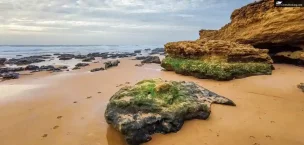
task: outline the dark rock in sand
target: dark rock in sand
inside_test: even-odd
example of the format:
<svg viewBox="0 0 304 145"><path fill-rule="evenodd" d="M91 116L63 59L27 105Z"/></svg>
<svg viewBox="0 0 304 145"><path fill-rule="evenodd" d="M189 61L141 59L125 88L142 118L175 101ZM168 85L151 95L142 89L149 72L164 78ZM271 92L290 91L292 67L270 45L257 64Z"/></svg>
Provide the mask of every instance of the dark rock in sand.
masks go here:
<svg viewBox="0 0 304 145"><path fill-rule="evenodd" d="M106 121L125 136L126 142L130 145L138 145L150 141L154 133L161 133L165 134L179 131L182 127L185 120L197 119L206 120L209 116L211 112L210 108L212 103L235 106L234 102L226 98L208 90L192 82L164 81L160 79L154 79L150 80L145 80L138 83L134 86L128 86L121 89L111 97L106 109L105 114Z"/></svg>
<svg viewBox="0 0 304 145"><path fill-rule="evenodd" d="M74 66L76 67L82 67L89 66L89 64L87 63L79 63Z"/></svg>
<svg viewBox="0 0 304 145"><path fill-rule="evenodd" d="M157 56L149 56L142 61L140 62L143 63L152 63L161 64L160 58Z"/></svg>
<svg viewBox="0 0 304 145"><path fill-rule="evenodd" d="M51 65L47 65L47 66L44 65L40 67L40 70L48 71L52 71L56 69L55 67Z"/></svg>
<svg viewBox="0 0 304 145"><path fill-rule="evenodd" d="M145 64L137 64L134 66L141 67Z"/></svg>
<svg viewBox="0 0 304 145"><path fill-rule="evenodd" d="M104 68L102 67L100 68L96 68L91 70L90 72L95 72L104 70Z"/></svg>
<svg viewBox="0 0 304 145"><path fill-rule="evenodd" d="M2 73L15 72L24 71L24 68L22 67L15 67L11 68L0 68L0 73Z"/></svg>
<svg viewBox="0 0 304 145"><path fill-rule="evenodd" d="M52 55L58 56L62 54L59 53L55 53Z"/></svg>
<svg viewBox="0 0 304 145"><path fill-rule="evenodd" d="M117 65L121 62L119 60L115 60L113 61L108 61L104 63L105 65L105 69L107 69L112 67L119 66Z"/></svg>
<svg viewBox="0 0 304 145"><path fill-rule="evenodd" d="M150 51L152 49L148 48L146 49L144 50L146 51Z"/></svg>
<svg viewBox="0 0 304 145"><path fill-rule="evenodd" d="M19 73L11 72L7 72L9 73L5 73L1 74L2 78L5 79L18 79L19 77Z"/></svg>
<svg viewBox="0 0 304 145"><path fill-rule="evenodd" d="M33 65L29 65L25 67L25 70L31 70L32 71L41 69L38 67L40 66Z"/></svg>
<svg viewBox="0 0 304 145"><path fill-rule="evenodd" d="M82 62L91 62L96 59L93 57L88 57L84 59L83 58Z"/></svg>
<svg viewBox="0 0 304 145"><path fill-rule="evenodd" d="M149 56L139 56L134 58L136 59L134 60L143 60L147 58Z"/></svg>
<svg viewBox="0 0 304 145"><path fill-rule="evenodd" d="M303 93L304 91L304 83L299 83L301 84L297 85L298 88L302 90Z"/></svg>
<svg viewBox="0 0 304 145"><path fill-rule="evenodd" d="M71 70L77 70L82 68L78 66L76 66Z"/></svg>
<svg viewBox="0 0 304 145"><path fill-rule="evenodd" d="M60 66L56 68L60 69L68 69L68 67L66 66Z"/></svg>
<svg viewBox="0 0 304 145"><path fill-rule="evenodd" d="M4 65L4 63L5 63L7 59L5 58L0 58L0 65Z"/></svg>

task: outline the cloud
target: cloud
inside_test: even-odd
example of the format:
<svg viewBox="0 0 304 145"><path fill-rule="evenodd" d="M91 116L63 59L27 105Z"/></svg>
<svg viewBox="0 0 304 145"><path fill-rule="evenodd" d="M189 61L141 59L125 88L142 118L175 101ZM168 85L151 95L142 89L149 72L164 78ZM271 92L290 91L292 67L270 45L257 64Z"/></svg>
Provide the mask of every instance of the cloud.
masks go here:
<svg viewBox="0 0 304 145"><path fill-rule="evenodd" d="M165 43L169 38L174 40L185 39L196 39L198 34L198 30L202 28L212 29L216 29L223 25L229 21L229 16L232 10L253 0L237 0L235 1L221 0L133 0L45 0L0 0L0 30L1 36L11 36L1 40L0 44L10 42L19 43L19 39L12 40L16 31L25 34L29 34L28 37L32 37L31 32L35 32L35 36L40 34L43 35L50 35L49 39L61 37L69 35L87 35L91 32L96 38L106 37L111 33L118 35L131 35L138 34L140 38L144 34L144 38L133 39L131 43L142 43L137 40L145 39L147 43L152 37L154 42ZM128 43L120 40L113 40L113 42L122 43ZM82 41L92 42L83 36ZM97 41L100 43L108 43L105 41ZM165 37L159 37L159 35L168 35ZM36 40L30 43L37 43ZM52 39L52 43L57 42ZM116 39L114 35L112 39ZM45 39L43 42L49 41Z"/></svg>

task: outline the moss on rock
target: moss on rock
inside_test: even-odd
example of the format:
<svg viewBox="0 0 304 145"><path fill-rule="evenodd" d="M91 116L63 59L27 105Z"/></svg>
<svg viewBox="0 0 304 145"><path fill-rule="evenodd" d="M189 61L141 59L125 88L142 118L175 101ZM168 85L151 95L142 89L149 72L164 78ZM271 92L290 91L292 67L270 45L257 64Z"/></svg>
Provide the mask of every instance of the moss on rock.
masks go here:
<svg viewBox="0 0 304 145"><path fill-rule="evenodd" d="M194 119L207 119L209 116L211 103L225 104L235 106L235 104L230 100L212 92L191 82L164 81L160 79L153 79L149 80L146 80L139 82L134 86L124 87L112 96L106 110L105 115L107 122L124 135L129 145L137 145L152 140L151 135L155 133L165 133L176 132L180 130L185 120Z"/></svg>
<svg viewBox="0 0 304 145"><path fill-rule="evenodd" d="M189 59L180 58L174 57L170 57L170 56L163 59L161 66L167 70L170 71L174 71L179 74L187 75L191 75L202 79L228 80L230 80L236 78L241 78L249 76L258 75L270 75L272 72L272 66L271 64L256 62L249 62L245 63L239 62L229 63L220 61L212 60L214 61L209 60Z"/></svg>

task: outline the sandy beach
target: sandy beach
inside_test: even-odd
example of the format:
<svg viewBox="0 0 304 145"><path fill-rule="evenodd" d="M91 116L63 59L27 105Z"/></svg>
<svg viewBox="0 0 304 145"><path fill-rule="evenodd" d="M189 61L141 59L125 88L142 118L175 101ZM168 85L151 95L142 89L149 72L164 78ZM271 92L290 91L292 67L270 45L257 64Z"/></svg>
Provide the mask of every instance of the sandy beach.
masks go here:
<svg viewBox="0 0 304 145"><path fill-rule="evenodd" d="M303 68L290 65L276 64L272 75L266 76L256 76L224 82L210 80L198 79L193 77L183 76L170 72L161 71L161 67L156 64L147 64L142 67L135 67L140 61L127 58L121 60L120 65L109 70L92 73L88 70L101 66L103 63L93 63L89 66L77 71L58 73L39 72L32 75L24 75L19 79L0 82L0 135L1 145L126 145L121 135L105 122L104 113L109 98L123 86L134 84L142 79L157 78L168 80L175 80L192 81L232 100L236 103L236 107L217 105L212 105L212 112L209 120L197 120L187 121L179 132L165 135L158 134L154 135L152 140L146 145L183 145L187 144L198 145L233 145L237 144L248 145L267 145L271 144L280 145L304 145L304 140L302 135L304 115L304 94L295 86L304 81Z"/></svg>

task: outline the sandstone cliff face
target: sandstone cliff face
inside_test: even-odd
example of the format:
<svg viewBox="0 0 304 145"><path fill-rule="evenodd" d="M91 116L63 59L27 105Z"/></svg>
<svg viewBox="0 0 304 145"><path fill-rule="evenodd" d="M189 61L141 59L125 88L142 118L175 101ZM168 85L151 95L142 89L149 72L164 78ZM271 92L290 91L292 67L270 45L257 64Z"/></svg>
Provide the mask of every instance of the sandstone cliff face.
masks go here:
<svg viewBox="0 0 304 145"><path fill-rule="evenodd" d="M272 60L268 54L267 55L268 51L267 49L255 49L253 46L249 45L240 44L235 42L220 40L215 40L199 39L201 40L193 41L187 41L175 42L167 43L165 46L166 52L171 56L187 58L200 59L206 59L210 57L214 58L216 57L221 59L221 61L228 62L263 62L271 64Z"/></svg>
<svg viewBox="0 0 304 145"><path fill-rule="evenodd" d="M299 48L303 46L304 42L304 8L294 7L296 8L282 8L274 7L273 0L262 0L262 1L253 3L236 10L232 13L231 18L231 22L223 27L219 31L205 30L200 30L200 38L203 39L208 38L206 39L226 40L235 41L244 44L250 44L258 48L264 48L272 50L273 49L283 49L283 47L295 47Z"/></svg>
<svg viewBox="0 0 304 145"><path fill-rule="evenodd" d="M179 74L185 75L189 75L204 79L212 79L224 81L229 80L236 78L241 78L254 75L270 75L272 71L272 60L268 54L268 49L255 49L253 46L249 45L240 44L235 42L220 40L213 40L201 39L196 41L189 41L173 42L165 44L165 49L168 55L162 62L162 67L169 71L174 71Z"/></svg>

